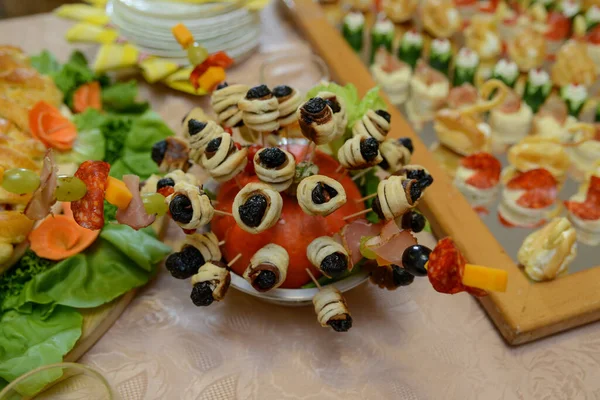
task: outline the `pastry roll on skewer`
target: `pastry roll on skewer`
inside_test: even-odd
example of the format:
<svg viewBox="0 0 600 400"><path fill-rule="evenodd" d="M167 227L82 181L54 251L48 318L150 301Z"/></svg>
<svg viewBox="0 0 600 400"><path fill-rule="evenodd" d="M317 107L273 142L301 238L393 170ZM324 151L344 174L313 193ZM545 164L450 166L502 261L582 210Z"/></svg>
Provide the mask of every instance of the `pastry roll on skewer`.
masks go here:
<svg viewBox="0 0 600 400"><path fill-rule="evenodd" d="M239 109L243 111L243 120L245 125L250 129L257 132L268 133L277 131L279 127L279 123L278 119L280 115L279 110L279 104L278 100L272 93L266 85L262 85L251 88L246 94L238 103Z"/></svg>
<svg viewBox="0 0 600 400"><path fill-rule="evenodd" d="M420 182L421 186L425 187L430 186L433 182L433 177L426 168L421 165L417 164L407 164L398 170L394 175L400 176L409 179L414 179Z"/></svg>
<svg viewBox="0 0 600 400"><path fill-rule="evenodd" d="M318 93L316 97L319 97L325 100L332 110L333 114L336 124L336 138L343 136L348 122L348 118L346 106L343 100L335 95L334 93L330 92L323 91Z"/></svg>
<svg viewBox="0 0 600 400"><path fill-rule="evenodd" d="M320 175L313 175L302 180L298 186L297 193L298 202L303 211L310 215L317 215L326 216L334 212L346 203L346 194L343 186L335 180L326 176Z"/></svg>
<svg viewBox="0 0 600 400"><path fill-rule="evenodd" d="M380 152L383 160L379 165L381 168L391 173L395 173L402 167L410 162L413 150L412 140L408 138L401 138L399 139L387 139L380 143Z"/></svg>
<svg viewBox="0 0 600 400"><path fill-rule="evenodd" d="M186 137L190 147L190 157L195 163L200 164L202 156L208 143L214 138L224 132L220 125L212 121L203 122L192 119L188 123L188 128Z"/></svg>
<svg viewBox="0 0 600 400"><path fill-rule="evenodd" d="M275 147L263 148L256 153L253 161L256 174L260 180L271 185L276 190L280 192L285 190L292 184L296 170L296 165L294 156L288 152Z"/></svg>
<svg viewBox="0 0 600 400"><path fill-rule="evenodd" d="M425 189L430 184L429 180L421 181L414 179L409 179L403 176L396 176L392 175L378 184L377 196L372 204L373 210L381 219L390 220L398 217L413 208L417 206L419 200L422 196Z"/></svg>
<svg viewBox="0 0 600 400"><path fill-rule="evenodd" d="M336 121L331 108L325 100L319 97L315 97L307 101L300 106L297 111L297 115L302 133L307 139L319 145L328 143L335 139L337 134L337 130Z"/></svg>
<svg viewBox="0 0 600 400"><path fill-rule="evenodd" d="M179 169L186 171L189 167L189 151L188 144L183 140L173 137L169 137L154 144L152 148L151 155L152 160L157 164L161 172L168 172Z"/></svg>
<svg viewBox="0 0 600 400"><path fill-rule="evenodd" d="M292 125L297 122L298 118L296 112L302 102L302 98L298 90L285 85L276 86L272 91L278 102L279 115L278 119L280 127L286 127Z"/></svg>
<svg viewBox="0 0 600 400"><path fill-rule="evenodd" d="M208 232L203 234L197 233L191 235L187 235L180 251L173 253L167 257L165 264L172 276L179 279L185 279L189 278L197 272L199 268L208 261L220 261L222 257L217 238L213 232Z"/></svg>
<svg viewBox="0 0 600 400"><path fill-rule="evenodd" d="M355 136L345 142L338 152L338 159L343 168L350 170L362 169L374 166L382 162L383 160L379 150L379 144L377 140L369 136Z"/></svg>
<svg viewBox="0 0 600 400"><path fill-rule="evenodd" d="M166 198L172 218L178 225L184 229L196 229L209 223L212 219L214 215L214 209L209 198L197 185L193 185L183 181L176 184L174 188L174 193Z"/></svg>
<svg viewBox="0 0 600 400"><path fill-rule="evenodd" d="M270 228L276 224L280 218L283 202L281 195L269 185L262 183L249 183L237 194L234 200L232 211L236 223L244 230L250 233L256 234Z"/></svg>
<svg viewBox="0 0 600 400"><path fill-rule="evenodd" d="M223 132L216 136L206 145L204 153L201 158L201 164L213 178L219 182L224 182L231 179L242 171L247 166L247 148L243 147L238 149L230 134L226 132Z"/></svg>
<svg viewBox="0 0 600 400"><path fill-rule="evenodd" d="M366 114L358 121L354 125L352 129L353 135L358 136L363 136L367 135L375 139L379 142L383 142L386 138L388 132L389 134L391 117L385 110L368 110Z"/></svg>
<svg viewBox="0 0 600 400"><path fill-rule="evenodd" d="M208 306L215 301L221 301L225 296L230 285L231 277L230 273L226 265L218 261L206 262L191 279L193 289L190 297L196 306Z"/></svg>
<svg viewBox="0 0 600 400"><path fill-rule="evenodd" d="M255 289L260 292L265 292L278 287L282 285L286 278L289 264L289 256L286 250L282 247L271 242L256 252L250 260L250 264L246 269L243 276L252 286Z"/></svg>
<svg viewBox="0 0 600 400"><path fill-rule="evenodd" d="M248 85L238 84L230 85L223 81L212 94L211 99L211 104L215 112L219 121L223 126L231 128L243 125L243 112L238 106L239 101L243 99L249 89Z"/></svg>
<svg viewBox="0 0 600 400"><path fill-rule="evenodd" d="M329 236L323 236L315 239L307 246L307 257L312 264L326 276L332 278L337 278L344 274L351 266L348 254L344 247Z"/></svg>
<svg viewBox="0 0 600 400"><path fill-rule="evenodd" d="M345 300L339 290L332 285L328 285L320 290L313 298L313 302L319 323L324 327L328 327L329 326L337 332L347 332L352 326L352 319Z"/></svg>

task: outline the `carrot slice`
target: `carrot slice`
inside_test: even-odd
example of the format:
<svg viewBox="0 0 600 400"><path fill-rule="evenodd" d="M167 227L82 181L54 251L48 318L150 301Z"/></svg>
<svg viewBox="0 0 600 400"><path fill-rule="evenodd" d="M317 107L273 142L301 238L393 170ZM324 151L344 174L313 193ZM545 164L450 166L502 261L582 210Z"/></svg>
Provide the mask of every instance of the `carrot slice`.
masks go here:
<svg viewBox="0 0 600 400"><path fill-rule="evenodd" d="M48 148L52 147L61 150L66 150L71 149L77 136L77 131L75 125L67 118L62 115L59 110L44 101L39 101L29 112L29 127L33 137L41 141Z"/></svg>
<svg viewBox="0 0 600 400"><path fill-rule="evenodd" d="M83 228L76 223L72 217L67 214L50 216L43 220L40 225L29 234L30 248L40 257L52 260L61 260L77 254L83 251L93 243L99 235L100 231L94 231Z"/></svg>
<svg viewBox="0 0 600 400"><path fill-rule="evenodd" d="M74 92L73 97L73 107L75 113L79 113L84 112L88 108L92 108L98 110L102 110L101 95L101 88L99 82L95 81L90 83L82 85Z"/></svg>

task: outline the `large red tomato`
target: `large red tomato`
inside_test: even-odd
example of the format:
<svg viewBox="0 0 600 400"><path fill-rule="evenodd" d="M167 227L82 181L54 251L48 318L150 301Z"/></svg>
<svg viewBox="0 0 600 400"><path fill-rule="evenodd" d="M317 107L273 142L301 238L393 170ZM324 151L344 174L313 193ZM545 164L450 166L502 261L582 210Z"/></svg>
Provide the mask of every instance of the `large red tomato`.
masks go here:
<svg viewBox="0 0 600 400"><path fill-rule="evenodd" d="M310 242L320 236L329 236L340 231L345 224L343 217L364 209L364 202L356 202L361 196L357 187L349 176L344 176L339 172L335 172L339 165L337 161L328 155L317 151L312 160L320 167L319 174L328 176L337 180L344 186L348 200L345 205L327 217L309 216L302 211L295 197L282 193L284 203L280 220L274 227L256 235L247 232L238 227L233 218L228 216L215 216L211 223L211 228L220 240L226 241L221 250L226 260L230 260L241 252L242 256L231 268L241 276L248 265L253 254L268 243L275 243L285 248L290 256L290 263L286 280L282 286L284 288L297 288L309 282L310 278L304 269L309 268L318 277L318 272L309 262L306 255L306 249ZM235 195L240 191L235 181L230 181L222 185L217 196L218 203L217 209L227 211L231 210ZM237 178L242 185L254 181L258 181L257 177L241 173ZM289 150L298 160L303 155L304 146L290 146Z"/></svg>

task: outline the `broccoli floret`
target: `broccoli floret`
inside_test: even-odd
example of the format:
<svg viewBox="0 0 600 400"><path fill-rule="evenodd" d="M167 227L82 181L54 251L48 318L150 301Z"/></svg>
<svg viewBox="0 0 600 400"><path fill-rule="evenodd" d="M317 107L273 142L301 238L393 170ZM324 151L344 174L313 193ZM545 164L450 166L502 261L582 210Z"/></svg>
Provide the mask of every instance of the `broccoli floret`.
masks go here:
<svg viewBox="0 0 600 400"><path fill-rule="evenodd" d="M32 250L27 250L17 264L2 276L0 276L0 310L1 306L7 298L14 296L18 296L21 292L25 284L38 274L52 267L56 262L38 257Z"/></svg>

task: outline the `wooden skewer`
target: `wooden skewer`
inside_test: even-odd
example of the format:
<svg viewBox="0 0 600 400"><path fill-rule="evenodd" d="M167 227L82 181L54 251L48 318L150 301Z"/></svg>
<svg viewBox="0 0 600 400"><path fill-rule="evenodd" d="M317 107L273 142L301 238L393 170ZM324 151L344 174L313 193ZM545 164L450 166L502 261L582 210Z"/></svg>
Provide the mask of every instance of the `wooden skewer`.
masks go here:
<svg viewBox="0 0 600 400"><path fill-rule="evenodd" d="M221 240L223 241L218 242L218 246L222 246L227 242L225 240Z"/></svg>
<svg viewBox="0 0 600 400"><path fill-rule="evenodd" d="M338 173L342 171L343 169L344 168L340 165L339 165L334 172L334 173Z"/></svg>
<svg viewBox="0 0 600 400"><path fill-rule="evenodd" d="M214 209L215 214L220 215L233 217L233 214L228 212L223 211L215 209L215 211Z"/></svg>
<svg viewBox="0 0 600 400"><path fill-rule="evenodd" d="M306 268L306 271L309 275L313 282L317 287L320 291L322 289L321 285L319 283L310 270L311 269Z"/></svg>
<svg viewBox="0 0 600 400"><path fill-rule="evenodd" d="M377 196L377 193L373 193L373 194L365 196L359 199L355 200L355 202L359 203L368 200Z"/></svg>
<svg viewBox="0 0 600 400"><path fill-rule="evenodd" d="M305 151L303 156L301 159L302 161L306 161L307 157L311 156L310 157L310 160L312 160L312 153L314 153L316 147L316 143L311 141L309 145L305 147Z"/></svg>
<svg viewBox="0 0 600 400"><path fill-rule="evenodd" d="M357 174L352 177L352 180L355 181L359 179L365 175L370 171L374 169L374 167L372 168L367 168L363 170Z"/></svg>
<svg viewBox="0 0 600 400"><path fill-rule="evenodd" d="M238 176L236 175L234 178L237 185L240 190L243 189L243 186L240 181Z"/></svg>
<svg viewBox="0 0 600 400"><path fill-rule="evenodd" d="M227 265L227 267L230 267L242 257L242 253L238 253Z"/></svg>
<svg viewBox="0 0 600 400"><path fill-rule="evenodd" d="M346 220L351 219L358 216L369 213L371 210L372 212L372 208L368 208L368 209L363 210L350 215L344 217L343 219Z"/></svg>

